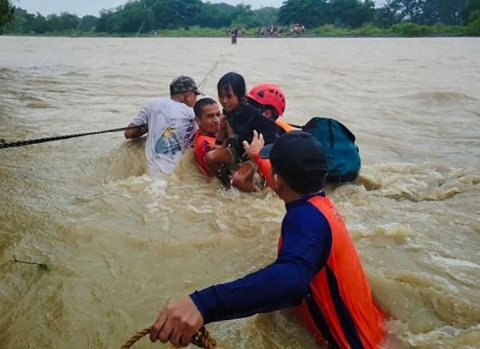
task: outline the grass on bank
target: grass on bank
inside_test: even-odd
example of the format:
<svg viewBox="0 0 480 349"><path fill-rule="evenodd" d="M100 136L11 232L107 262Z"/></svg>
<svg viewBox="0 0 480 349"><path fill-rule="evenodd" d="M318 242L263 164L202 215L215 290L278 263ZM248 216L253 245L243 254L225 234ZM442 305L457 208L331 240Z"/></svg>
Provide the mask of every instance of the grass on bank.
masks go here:
<svg viewBox="0 0 480 349"><path fill-rule="evenodd" d="M333 25L326 25L317 28L307 29L302 37L440 37L463 36L480 36L480 23L473 22L468 26L449 26L441 24L430 26L424 26L412 23L406 23L396 24L388 28L380 28L369 24L356 29L340 28ZM44 36L99 37L228 37L228 28L217 29L194 26L189 28L170 29L153 31L146 33L100 33L93 31L85 32L79 31L57 32L47 32ZM240 37L273 37L271 36L259 36L256 28L246 30L245 35L240 34ZM298 36L285 31L277 36L280 37L296 37Z"/></svg>
<svg viewBox="0 0 480 349"><path fill-rule="evenodd" d="M371 25L366 25L356 29L340 28L330 25L325 25L321 27L312 29L307 29L303 36L306 37L422 37L455 36L480 35L480 29L475 35L475 31L469 30L471 27L453 26L449 26L441 24L430 26L424 26L411 23L394 24L391 28L381 28ZM192 27L188 29L183 28L171 30L164 30L151 32L145 35L147 36L176 37L224 37L228 36L228 28L218 29L196 27ZM248 29L245 35L247 37L258 37L257 29ZM294 37L298 36L287 32L277 35L280 37Z"/></svg>

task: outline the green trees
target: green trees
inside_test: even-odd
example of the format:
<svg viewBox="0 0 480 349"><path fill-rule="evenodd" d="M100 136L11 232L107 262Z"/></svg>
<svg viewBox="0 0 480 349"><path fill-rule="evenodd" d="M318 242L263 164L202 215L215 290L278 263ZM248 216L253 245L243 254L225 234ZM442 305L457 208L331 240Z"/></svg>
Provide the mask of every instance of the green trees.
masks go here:
<svg viewBox="0 0 480 349"><path fill-rule="evenodd" d="M448 25L459 25L462 23L461 14L462 10L465 6L466 0L387 0L384 9L383 15L387 18L386 25L390 25L405 21L409 21L417 24L430 25L441 23Z"/></svg>
<svg viewBox="0 0 480 349"><path fill-rule="evenodd" d="M471 35L475 35L480 36L480 0L467 0L466 5L462 11L461 15L465 25L467 26L467 34Z"/></svg>
<svg viewBox="0 0 480 349"><path fill-rule="evenodd" d="M199 21L198 25L200 26L214 28L218 29L224 27L230 26L233 20L234 12L234 7L223 3L217 4L205 3L202 7L202 11L199 17Z"/></svg>
<svg viewBox="0 0 480 349"><path fill-rule="evenodd" d="M377 35L439 35L450 31L451 35L480 35L480 0L386 0L382 7L376 9L374 0L286 0L280 8L266 7L254 10L248 5L242 4L234 6L223 3L204 2L200 0L126 0L125 4L113 9L102 10L99 16L85 16L81 18L68 13L52 14L45 17L38 13L32 14L20 8L14 9L11 0L0 0L0 31L3 27L6 33L33 34L62 34L85 33L135 35L164 30L188 30L192 26L216 29L227 28L234 26L252 29L261 26L280 25L291 26L297 22L307 28L307 33L322 33L321 27L329 28L329 33L358 33L355 35L368 35L373 32ZM207 35L223 35L219 32L206 30ZM433 27L426 29L421 26Z"/></svg>
<svg viewBox="0 0 480 349"><path fill-rule="evenodd" d="M63 12L59 15L53 14L47 16L45 22L46 30L44 31L49 31L59 33L63 32L74 31L78 26L80 22L80 18L78 16L71 14L67 12Z"/></svg>
<svg viewBox="0 0 480 349"><path fill-rule="evenodd" d="M32 33L41 34L45 33L48 29L46 18L39 14L32 14L20 8L16 8L15 13L14 20L5 28L6 32L11 32L24 34L25 33Z"/></svg>
<svg viewBox="0 0 480 349"><path fill-rule="evenodd" d="M78 30L82 32L87 32L92 31L97 27L99 18L91 15L87 15L82 17L79 24L78 23L77 30Z"/></svg>
<svg viewBox="0 0 480 349"><path fill-rule="evenodd" d="M328 5L327 0L319 0L315 1L311 0L287 0L280 8L278 16L278 22L283 25L289 25L295 23L300 23L310 28L321 26L328 23Z"/></svg>
<svg viewBox="0 0 480 349"><path fill-rule="evenodd" d="M235 8L233 15L234 19L231 24L238 27L250 27L250 28L259 26L260 22L256 18L255 12L252 10L250 5L239 4Z"/></svg>
<svg viewBox="0 0 480 349"><path fill-rule="evenodd" d="M280 9L278 17L278 21L282 24L286 25L294 23L300 23L304 25L308 28L322 26L326 24L333 24L338 27L358 28L364 24L373 21L375 10L375 3L371 0L287 0Z"/></svg>
<svg viewBox="0 0 480 349"><path fill-rule="evenodd" d="M199 0L138 0L129 2L124 5L118 7L114 10L105 10L101 11L98 24L96 32L116 33L135 33L140 31L147 32L154 30L186 28L196 25L208 27L218 28L230 25L235 17L235 7L224 4L204 4Z"/></svg>
<svg viewBox="0 0 480 349"><path fill-rule="evenodd" d="M333 24L337 26L344 27L356 28L360 27L364 24L373 21L375 3L371 0L360 1L358 0L332 0L330 3L330 17L334 20Z"/></svg>
<svg viewBox="0 0 480 349"><path fill-rule="evenodd" d="M14 7L10 2L9 0L0 0L0 36L3 32L3 28L13 20L14 12L15 8Z"/></svg>
<svg viewBox="0 0 480 349"><path fill-rule="evenodd" d="M254 11L254 12L256 16L256 20L259 24L261 26L266 26L273 25L277 23L277 18L279 11L279 9L272 7L264 7Z"/></svg>
<svg viewBox="0 0 480 349"><path fill-rule="evenodd" d="M197 21L201 12L202 1L198 0L155 0L150 7L148 6L151 1L145 1L145 5L153 10L154 18L154 26L158 29L175 29L181 27L189 27L196 24Z"/></svg>
<svg viewBox="0 0 480 349"><path fill-rule="evenodd" d="M464 23L467 24L471 23L473 21L478 17L480 9L480 0L467 0L465 6L462 11L461 14Z"/></svg>

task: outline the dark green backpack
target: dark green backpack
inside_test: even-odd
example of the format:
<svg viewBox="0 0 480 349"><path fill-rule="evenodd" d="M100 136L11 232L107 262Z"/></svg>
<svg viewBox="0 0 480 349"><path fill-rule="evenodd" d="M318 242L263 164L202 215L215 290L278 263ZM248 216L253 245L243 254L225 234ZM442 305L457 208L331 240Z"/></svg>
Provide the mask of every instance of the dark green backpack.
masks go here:
<svg viewBox="0 0 480 349"><path fill-rule="evenodd" d="M308 132L314 135L324 147L326 151L328 161L329 173L327 176L327 182L335 182L339 183L353 181L358 177L361 165L361 161L358 147L355 143L356 137L348 128L338 121L334 119L321 117L314 117L305 124L302 128L303 131Z"/></svg>

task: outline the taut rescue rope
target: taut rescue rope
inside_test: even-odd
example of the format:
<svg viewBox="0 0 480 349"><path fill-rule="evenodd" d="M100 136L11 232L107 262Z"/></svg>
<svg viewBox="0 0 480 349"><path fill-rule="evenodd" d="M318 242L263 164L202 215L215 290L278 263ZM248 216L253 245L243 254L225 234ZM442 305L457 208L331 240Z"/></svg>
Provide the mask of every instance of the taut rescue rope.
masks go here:
<svg viewBox="0 0 480 349"><path fill-rule="evenodd" d="M84 133L67 135L61 136L51 137L36 139L7 143L3 140L0 140L0 149L24 146L34 144L54 141L85 136L112 132L116 132L125 130L130 129L141 128L143 125L139 126L134 126L98 131Z"/></svg>
<svg viewBox="0 0 480 349"><path fill-rule="evenodd" d="M211 337L209 333L203 325L197 334L192 338L191 343L201 348L210 349L222 349L216 346L216 341ZM128 349L139 340L146 335L150 333L152 326L149 326L139 331L127 341L122 345L121 349Z"/></svg>
<svg viewBox="0 0 480 349"><path fill-rule="evenodd" d="M122 131L130 129L139 128L143 127L143 125L138 126L133 126L118 128L107 130L68 135L51 137L36 139L14 142L7 143L4 139L0 139L0 149L24 146L28 145L61 140L85 136L105 133ZM216 67L220 62L225 53L225 51L218 60L216 60L211 69L207 73L198 86L199 88L206 83L208 79L213 73Z"/></svg>
<svg viewBox="0 0 480 349"><path fill-rule="evenodd" d="M198 87L199 89L206 83L208 79L213 73L213 72L218 64L220 63L221 59L218 59L214 64L211 69L210 69L202 80L199 84Z"/></svg>

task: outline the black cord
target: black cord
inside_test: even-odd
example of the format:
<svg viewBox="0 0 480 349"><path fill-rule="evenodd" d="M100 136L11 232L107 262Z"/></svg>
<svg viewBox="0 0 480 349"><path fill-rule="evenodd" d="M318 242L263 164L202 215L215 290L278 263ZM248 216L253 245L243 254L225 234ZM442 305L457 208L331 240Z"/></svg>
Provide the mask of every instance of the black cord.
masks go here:
<svg viewBox="0 0 480 349"><path fill-rule="evenodd" d="M122 131L130 129L137 129L142 127L145 125L141 125L137 126L131 126L106 130L76 134L60 136L44 138L28 140L8 143L6 143L4 139L0 139L0 149L16 147L24 146L28 145L41 143L54 141L91 135L106 133Z"/></svg>

